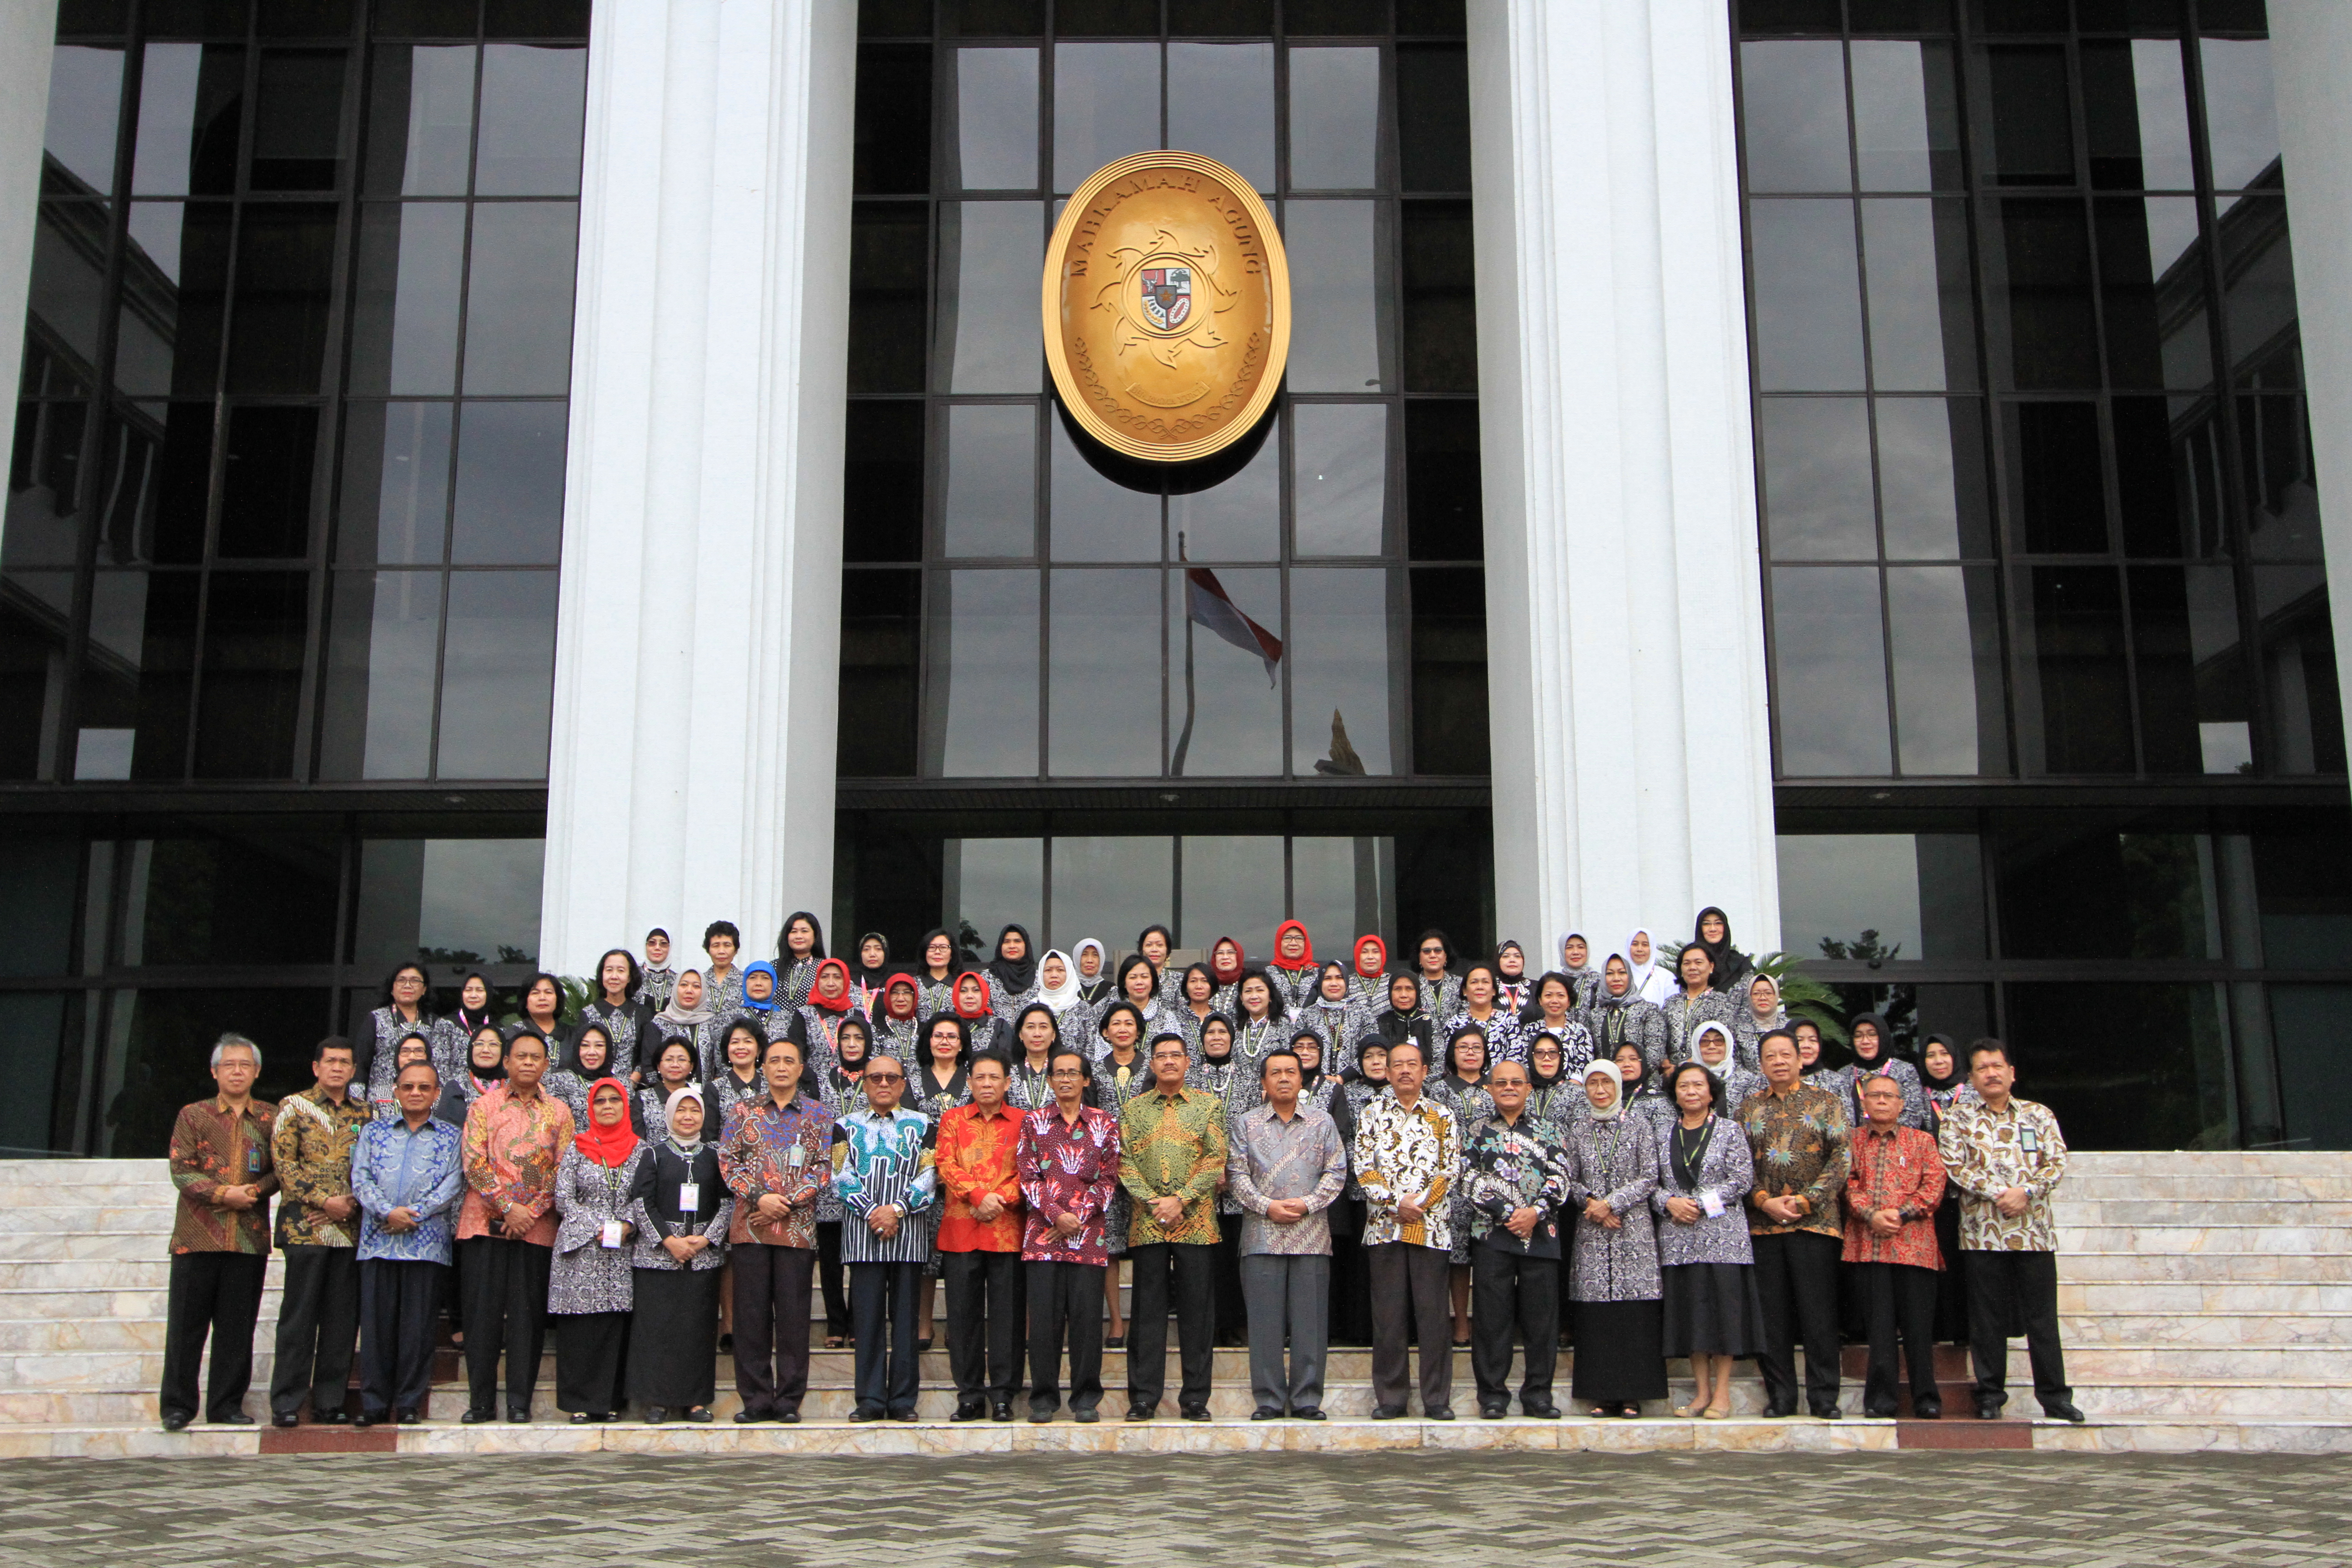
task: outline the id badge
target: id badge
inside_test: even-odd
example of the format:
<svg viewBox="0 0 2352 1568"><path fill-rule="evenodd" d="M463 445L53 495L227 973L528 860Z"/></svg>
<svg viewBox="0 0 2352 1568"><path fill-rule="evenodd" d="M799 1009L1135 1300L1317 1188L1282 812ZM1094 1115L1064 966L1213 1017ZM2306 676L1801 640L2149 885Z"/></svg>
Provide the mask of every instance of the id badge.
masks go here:
<svg viewBox="0 0 2352 1568"><path fill-rule="evenodd" d="M1712 1189L1703 1189L1698 1198L1704 1214L1708 1218L1721 1217L1725 1211L1722 1200Z"/></svg>
<svg viewBox="0 0 2352 1568"><path fill-rule="evenodd" d="M807 1159L807 1150L804 1144L795 1142L791 1149L787 1159L788 1167L795 1172L805 1166Z"/></svg>
<svg viewBox="0 0 2352 1568"><path fill-rule="evenodd" d="M617 1249L622 1244L623 1222L615 1219L603 1222L601 1242L602 1247L608 1249Z"/></svg>
<svg viewBox="0 0 2352 1568"><path fill-rule="evenodd" d="M698 1183L688 1182L678 1185L677 1205L681 1218L691 1218L698 1209Z"/></svg>
<svg viewBox="0 0 2352 1568"><path fill-rule="evenodd" d="M2031 1126L2020 1129L2020 1148L2026 1155L2038 1157L2041 1152L2038 1131Z"/></svg>

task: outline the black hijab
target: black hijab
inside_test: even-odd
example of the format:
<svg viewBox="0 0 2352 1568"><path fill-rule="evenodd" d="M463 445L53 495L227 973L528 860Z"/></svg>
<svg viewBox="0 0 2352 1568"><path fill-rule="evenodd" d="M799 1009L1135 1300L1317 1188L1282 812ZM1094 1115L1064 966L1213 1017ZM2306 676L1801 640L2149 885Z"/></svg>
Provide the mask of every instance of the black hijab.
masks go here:
<svg viewBox="0 0 2352 1568"><path fill-rule="evenodd" d="M562 1047L561 1068L589 1082L606 1076L618 1077L614 1061L615 1048L609 1031L602 1025L589 1021L573 1030ZM605 1044L605 1058L603 1065L593 1070L582 1066L581 1045L586 1034L592 1031L599 1035Z"/></svg>
<svg viewBox="0 0 2352 1568"><path fill-rule="evenodd" d="M1028 992L1034 984L1038 958L1034 943L1026 929L1017 924L1007 924L997 938L995 953L985 967L997 984L999 995L1010 999ZM1018 933L1022 939L1025 956L1018 960L1005 959L1002 951L1005 936Z"/></svg>
<svg viewBox="0 0 2352 1568"><path fill-rule="evenodd" d="M851 965L851 978L854 985L878 992L884 987L891 972L887 938L878 931L869 931L860 938L856 951L859 962ZM884 953L884 964L868 969L862 962L864 946L869 942L881 943Z"/></svg>
<svg viewBox="0 0 2352 1568"><path fill-rule="evenodd" d="M1884 1016L1875 1012L1858 1015L1849 1022L1849 1058L1862 1073L1882 1072L1890 1062L1899 1059L1888 1024ZM1858 1031L1864 1023L1874 1026L1877 1041L1877 1051L1874 1057L1865 1058L1859 1048Z"/></svg>
<svg viewBox="0 0 2352 1568"><path fill-rule="evenodd" d="M1320 1036L1310 1030L1299 1030L1294 1034L1287 1047L1293 1055L1297 1056L1301 1043L1311 1041L1316 1045L1318 1063L1313 1068L1307 1068L1302 1056L1300 1062L1302 1097L1310 1093L1324 1075L1322 1062L1329 1055L1329 1048L1324 1045Z"/></svg>
<svg viewBox="0 0 2352 1568"><path fill-rule="evenodd" d="M1238 1032L1233 1019L1223 1012L1213 1010L1208 1016L1201 1020L1202 1055L1202 1061L1222 1064L1229 1064L1235 1060L1234 1052ZM1207 1026L1213 1023L1222 1023L1225 1027L1226 1051L1223 1056L1210 1056L1208 1048Z"/></svg>
<svg viewBox="0 0 2352 1568"><path fill-rule="evenodd" d="M1962 1052L1958 1044L1948 1035L1937 1033L1928 1035L1920 1053L1917 1068L1923 1082L1929 1089L1938 1092L1948 1092L1967 1080L1967 1072L1962 1061ZM1952 1062L1952 1071L1946 1075L1935 1075L1927 1068L1925 1044L1943 1044Z"/></svg>

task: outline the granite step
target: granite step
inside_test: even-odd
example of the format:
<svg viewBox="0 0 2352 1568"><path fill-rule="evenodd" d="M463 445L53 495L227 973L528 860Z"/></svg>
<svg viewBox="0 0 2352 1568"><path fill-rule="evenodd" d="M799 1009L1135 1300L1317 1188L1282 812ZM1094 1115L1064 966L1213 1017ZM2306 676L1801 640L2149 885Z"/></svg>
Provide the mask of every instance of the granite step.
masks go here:
<svg viewBox="0 0 2352 1568"><path fill-rule="evenodd" d="M2151 1345L2266 1348L2324 1347L2352 1355L2352 1313L2243 1312L2240 1313L2168 1313L2148 1311L2137 1307L2109 1312L2062 1312L2062 1333L2071 1359L2075 1345Z"/></svg>
<svg viewBox="0 0 2352 1568"><path fill-rule="evenodd" d="M2062 1321L2079 1315L2145 1312L2230 1317L2262 1311L2352 1314L2352 1282L2290 1278L2163 1280L2085 1279L2076 1272L2077 1259L2062 1256L2058 1294Z"/></svg>
<svg viewBox="0 0 2352 1568"><path fill-rule="evenodd" d="M2084 1282L2126 1282L2150 1285L2229 1279L2241 1282L2280 1281L2334 1283L2352 1281L2352 1250L2270 1251L2188 1251L2168 1252L2083 1248L2062 1252L2062 1279Z"/></svg>
<svg viewBox="0 0 2352 1568"><path fill-rule="evenodd" d="M2141 1197L2077 1198L2063 1191L2053 1208L2053 1216L2061 1228L2143 1225L2273 1224L2352 1228L2352 1199L2281 1200L2274 1197L2229 1199L2203 1198L2156 1199Z"/></svg>
<svg viewBox="0 0 2352 1568"><path fill-rule="evenodd" d="M2342 1248L2352 1237L2345 1227L2295 1223L2289 1219L2281 1223L2146 1224L2090 1227L2057 1226L2057 1242L2061 1254L2092 1250L2148 1254L2177 1253L2235 1254L2309 1252Z"/></svg>

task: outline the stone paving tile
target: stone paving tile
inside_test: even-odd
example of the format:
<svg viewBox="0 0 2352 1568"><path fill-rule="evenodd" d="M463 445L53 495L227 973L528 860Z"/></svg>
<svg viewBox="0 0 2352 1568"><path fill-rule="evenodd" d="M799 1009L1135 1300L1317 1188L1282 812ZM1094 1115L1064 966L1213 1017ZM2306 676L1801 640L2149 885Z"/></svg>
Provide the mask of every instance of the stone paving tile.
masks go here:
<svg viewBox="0 0 2352 1568"><path fill-rule="evenodd" d="M2210 1568L2347 1563L2352 1501L2342 1459L2274 1456L2099 1456L1978 1454L1545 1456L1426 1453L1276 1456L778 1459L610 1455L482 1460L390 1457L87 1461L40 1458L0 1463L0 1563L104 1568L287 1568L301 1565L606 1568L614 1563L937 1565L979 1563L1066 1568L1102 1563L1511 1564L1607 1560L1702 1568L1969 1568L1990 1563L2038 1568Z"/></svg>

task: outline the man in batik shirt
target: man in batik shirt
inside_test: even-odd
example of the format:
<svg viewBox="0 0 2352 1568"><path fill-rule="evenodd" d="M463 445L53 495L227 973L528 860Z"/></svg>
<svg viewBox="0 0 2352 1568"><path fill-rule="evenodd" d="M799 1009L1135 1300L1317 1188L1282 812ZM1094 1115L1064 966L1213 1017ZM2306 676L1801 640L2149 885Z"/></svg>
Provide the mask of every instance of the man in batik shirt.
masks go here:
<svg viewBox="0 0 2352 1568"><path fill-rule="evenodd" d="M494 1419L501 1349L506 1352L507 1420L528 1423L544 1342L552 1252L559 1224L554 1206L557 1169L576 1131L570 1108L541 1089L548 1063L547 1042L527 1029L508 1041L504 1061L508 1077L491 1085L468 1110L461 1148L467 1188L456 1237L464 1264L460 1277L470 1404L460 1420L471 1424Z"/></svg>
<svg viewBox="0 0 2352 1568"><path fill-rule="evenodd" d="M272 1133L273 1160L283 1189L276 1236L284 1254L284 1286L277 1329L270 1400L274 1425L292 1428L307 1394L315 1423L343 1425L349 1379L360 1323L360 1290L356 1251L361 1213L352 1190L352 1157L361 1131L373 1117L367 1100L348 1091L356 1068L350 1041L331 1036L313 1047L314 1087L279 1102Z"/></svg>
<svg viewBox="0 0 2352 1568"><path fill-rule="evenodd" d="M1047 1066L1055 1102L1025 1116L1015 1155L1025 1212L1022 1250L1030 1326L1030 1421L1038 1425L1050 1421L1060 1402L1057 1370L1066 1340L1069 1355L1073 1419L1085 1424L1098 1421L1104 1279L1109 1258L1103 1227L1118 1180L1120 1149L1117 1121L1108 1111L1084 1103L1092 1072L1082 1051L1066 1047L1055 1049Z"/></svg>
<svg viewBox="0 0 2352 1568"><path fill-rule="evenodd" d="M249 1426L242 1403L250 1383L253 1339L270 1243L268 1198L278 1189L271 1145L275 1106L252 1098L251 1088L261 1068L259 1048L241 1035L225 1034L210 1054L216 1095L182 1108L170 1138L170 1172L179 1194L172 1236L165 1355L159 1406L164 1431L180 1432L198 1415L197 1371L208 1337L213 1347L202 1412L208 1422Z"/></svg>
<svg viewBox="0 0 2352 1568"><path fill-rule="evenodd" d="M1559 1229L1555 1212L1568 1200L1569 1158L1557 1123L1527 1113L1531 1080L1527 1067L1516 1061L1496 1062L1486 1087L1496 1110L1468 1139L1463 1161L1472 1211L1473 1363L1482 1417L1499 1418L1507 1414L1514 1324L1525 1347L1525 1369L1519 1393L1522 1412L1528 1416L1555 1420L1560 1414L1552 1398L1559 1329Z"/></svg>
<svg viewBox="0 0 2352 1568"><path fill-rule="evenodd" d="M1407 1414L1407 1311L1419 1327L1419 1387L1427 1418L1453 1420L1450 1326L1451 1196L1460 1176L1461 1134L1453 1111L1421 1094L1427 1062L1419 1041L1411 1036L1391 1045L1387 1058L1388 1089L1365 1103L1358 1118L1351 1154L1367 1205L1363 1242L1370 1279L1374 1336L1374 1419L1396 1419Z"/></svg>
<svg viewBox="0 0 2352 1568"><path fill-rule="evenodd" d="M1227 1163L1223 1110L1220 1097L1185 1083L1191 1066L1190 1049L1181 1034L1162 1033L1150 1045L1153 1087L1127 1102L1120 1120L1120 1180L1133 1202L1129 1250L1134 1269L1132 1320L1129 1331L1128 1419L1149 1420L1156 1414L1165 1389L1165 1337L1171 1296L1179 1321L1181 1376L1178 1411L1186 1419L1207 1420L1214 1348L1213 1253L1220 1236L1215 1212L1216 1192Z"/></svg>

